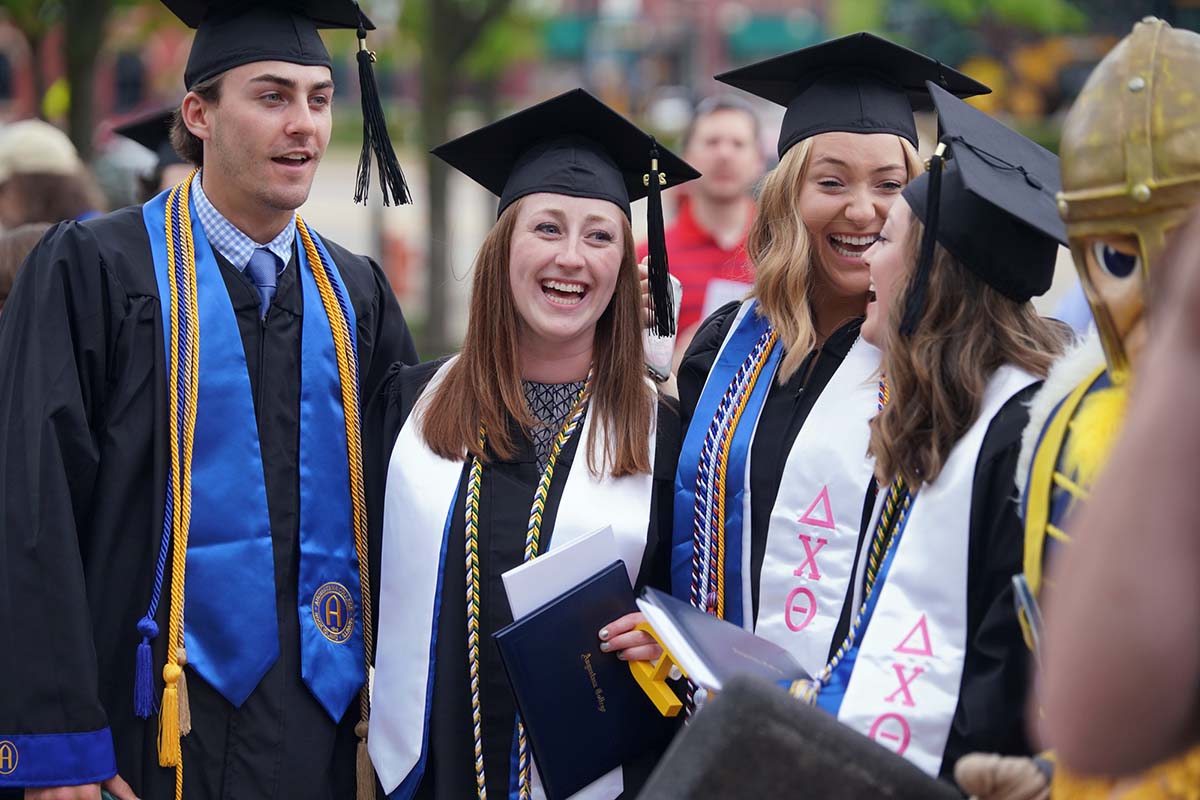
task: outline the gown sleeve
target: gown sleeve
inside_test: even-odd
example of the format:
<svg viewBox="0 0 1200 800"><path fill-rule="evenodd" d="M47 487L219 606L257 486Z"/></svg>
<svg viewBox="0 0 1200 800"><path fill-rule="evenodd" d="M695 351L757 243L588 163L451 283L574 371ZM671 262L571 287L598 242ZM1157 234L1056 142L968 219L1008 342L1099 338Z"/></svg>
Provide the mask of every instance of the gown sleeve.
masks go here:
<svg viewBox="0 0 1200 800"><path fill-rule="evenodd" d="M129 304L115 276L105 266L92 234L71 222L52 229L30 255L0 318L0 541L0 688L0 742L0 787L76 785L99 782L117 773L112 737L98 693L97 660L82 561L100 456L96 429L105 401L109 328L118 324Z"/></svg>
<svg viewBox="0 0 1200 800"><path fill-rule="evenodd" d="M997 415L987 432L976 470L971 509L968 579L968 640L959 702L942 765L942 774L949 777L958 758L970 752L988 752L1006 755L1028 755L1032 751L1025 733L1025 700L1029 685L1028 653L1014 606L1012 577L1021 571L1024 529L1019 516L1015 480L1021 434L1028 420L1027 405L1039 383L1013 396Z"/></svg>
<svg viewBox="0 0 1200 800"><path fill-rule="evenodd" d="M640 572L642 585L648 585L664 591L670 591L670 555L673 521L674 482L681 441L678 401L671 397L660 393L658 398L655 455L654 461L650 524L647 537L647 546Z"/></svg>

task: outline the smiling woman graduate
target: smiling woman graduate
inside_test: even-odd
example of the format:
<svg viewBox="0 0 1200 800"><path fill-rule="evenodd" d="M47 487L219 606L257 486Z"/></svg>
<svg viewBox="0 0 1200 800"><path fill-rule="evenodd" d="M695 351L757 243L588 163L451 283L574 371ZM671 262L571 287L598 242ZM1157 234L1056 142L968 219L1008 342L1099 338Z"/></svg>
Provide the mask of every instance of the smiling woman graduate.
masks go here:
<svg viewBox="0 0 1200 800"><path fill-rule="evenodd" d="M871 424L870 446L881 488L861 571L854 581L855 620L827 666L795 692L934 775L948 776L958 758L972 749L1011 754L1028 752L1022 717L1028 677L1025 647L1013 599L1012 578L1021 568L1023 530L1016 505L1015 472L1028 401L1063 345L1063 333L1037 314L1029 299L1049 289L1064 228L1054 205L1060 167L1054 155L930 83L943 134L929 171L910 184L890 210L880 238L865 255L876 294L862 327L863 336L881 348L891 399Z"/></svg>
<svg viewBox="0 0 1200 800"><path fill-rule="evenodd" d="M477 254L468 328L461 354L448 360L395 370L381 401L386 405L385 441L391 443L386 500L379 644L370 750L384 788L400 797L447 798L525 796L538 781L518 730L514 702L492 634L511 621L501 573L608 524L633 583L665 585L665 551L679 419L661 400L643 365L641 304L630 222L630 201L697 177L697 172L584 90L573 90L441 146L434 153L500 197L499 216ZM649 636L633 631L628 642L607 642L600 648L642 658ZM621 775L610 775L596 793L613 798L622 791ZM639 779L627 769L624 780L632 786Z"/></svg>
<svg viewBox="0 0 1200 800"><path fill-rule="evenodd" d="M780 164L766 179L746 246L757 275L749 300L722 307L701 326L680 366L678 382L685 437L677 474L671 572L673 594L783 646L811 673L821 669L849 616L844 610L858 551L860 529L873 497L872 465L866 455L869 422L885 399L879 377L879 351L858 336L870 283L861 255L876 240L888 210L906 184L921 172L913 109L928 107L927 78L962 96L987 92L983 86L925 56L862 32L719 75L718 79L787 107L779 137Z"/></svg>

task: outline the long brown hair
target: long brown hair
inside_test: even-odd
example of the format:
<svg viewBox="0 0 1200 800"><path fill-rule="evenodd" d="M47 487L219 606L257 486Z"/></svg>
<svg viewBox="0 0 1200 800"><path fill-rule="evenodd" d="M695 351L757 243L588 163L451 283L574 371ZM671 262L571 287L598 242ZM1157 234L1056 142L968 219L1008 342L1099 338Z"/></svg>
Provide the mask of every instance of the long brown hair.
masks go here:
<svg viewBox="0 0 1200 800"><path fill-rule="evenodd" d="M510 459L516 452L510 425L514 422L527 431L540 423L529 410L521 384L519 341L520 318L512 295L510 279L510 246L522 200L507 207L486 237L476 258L467 332L461 351L431 398L423 423L423 436L430 449L443 458L459 460L470 454L487 463L489 454L477 444L480 424L487 430L487 449L501 459ZM623 216L623 252L613 296L597 323L593 347L590 411L592 422L587 444L589 470L598 475L606 470L615 477L651 471L648 437L652 422L652 390L644 380L639 284L631 226ZM595 436L602 427L607 435L600 463L595 460Z"/></svg>
<svg viewBox="0 0 1200 800"><path fill-rule="evenodd" d="M778 165L765 179L759 201L759 210L748 233L746 252L755 269L754 296L761 311L778 332L785 354L778 370L779 382L786 383L817 343L812 301L818 266L814 261L811 237L799 210L799 197L806 175L814 139L809 138L788 150ZM902 146L909 182L924 171L924 166L912 145L901 137L897 137Z"/></svg>
<svg viewBox="0 0 1200 800"><path fill-rule="evenodd" d="M883 364L890 396L889 404L872 420L869 450L876 460L876 474L882 483L899 475L912 490L936 480L954 446L976 420L989 379L998 368L1008 363L1043 379L1066 343L1061 331L1038 314L1030 302L1016 302L992 288L939 244L935 249L923 316L911 337L904 337L898 331L912 280L912 268L893 301L888 315ZM923 225L914 216L905 247L907 264L916 264Z"/></svg>

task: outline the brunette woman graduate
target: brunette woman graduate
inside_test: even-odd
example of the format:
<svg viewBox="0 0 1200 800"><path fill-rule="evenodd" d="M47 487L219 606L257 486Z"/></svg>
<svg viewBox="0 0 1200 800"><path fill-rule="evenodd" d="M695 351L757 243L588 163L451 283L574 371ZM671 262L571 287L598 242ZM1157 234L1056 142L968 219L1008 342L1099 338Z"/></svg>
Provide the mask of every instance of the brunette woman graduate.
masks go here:
<svg viewBox="0 0 1200 800"><path fill-rule="evenodd" d="M532 557L609 524L632 582L665 584L667 525L678 440L678 415L663 406L643 367L641 304L629 215L631 201L698 174L618 114L582 90L574 90L437 148L435 154L500 196L499 217L477 255L468 331L459 356L413 368L397 367L385 396L390 461L386 497L380 627L370 751L385 789L402 797L443 798L529 796L538 783L492 634L512 620L500 575ZM591 796L612 798L623 791L621 774L609 775ZM621 653L637 659L649 647ZM655 281L666 273L651 265Z"/></svg>
<svg viewBox="0 0 1200 800"><path fill-rule="evenodd" d="M699 329L677 373L682 416L687 430L677 472L671 573L673 594L704 610L750 629L788 649L809 672L820 671L850 616L844 610L865 516L873 496L872 465L866 456L868 422L882 404L878 350L858 336L870 281L861 255L878 235L888 210L906 184L921 172L913 107L928 107L927 78L964 97L988 89L924 56L861 32L721 75L718 79L788 107L779 137L780 164L766 179L746 248L757 273L750 299L719 308Z"/></svg>
<svg viewBox="0 0 1200 800"><path fill-rule="evenodd" d="M826 669L795 691L931 774L949 774L959 756L974 749L1003 753L1027 753L1022 717L1027 676L1026 651L1014 605L1011 579L1021 568L1023 528L1018 517L1014 477L1029 400L1062 347L1060 332L1036 314L1029 299L1049 289L1059 243L1067 238L1054 204L1060 174L1057 157L931 84L944 136L928 172L910 184L889 214L878 241L866 254L876 297L868 306L862 335L880 347L891 401L871 423L870 447L881 489L855 590L856 620Z"/></svg>

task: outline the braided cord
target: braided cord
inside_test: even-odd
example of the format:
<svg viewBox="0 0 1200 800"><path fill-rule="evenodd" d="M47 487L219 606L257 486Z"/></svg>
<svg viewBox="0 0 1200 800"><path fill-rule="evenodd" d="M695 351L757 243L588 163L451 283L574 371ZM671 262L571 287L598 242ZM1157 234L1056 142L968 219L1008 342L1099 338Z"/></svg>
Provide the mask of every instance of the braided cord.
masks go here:
<svg viewBox="0 0 1200 800"><path fill-rule="evenodd" d="M760 337L733 377L719 403L700 452L695 487L695 510L693 520L693 558L691 596L693 606L724 619L725 502L728 460L734 434L763 369L778 339L778 333L769 327Z"/></svg>
<svg viewBox="0 0 1200 800"><path fill-rule="evenodd" d="M168 410L170 457L171 537L173 541L167 661L163 669L164 691L159 722L158 748L160 765L176 767L176 799L182 800L183 769L180 742L178 685L182 674L181 653L184 647L184 588L186 572L186 556L191 507L191 471L198 391L199 333L195 261L188 198L195 172L172 190L167 203L165 221L167 244L167 273L172 300L170 312L171 324L170 345L173 355L168 380L174 391L169 393Z"/></svg>
<svg viewBox="0 0 1200 800"><path fill-rule="evenodd" d="M479 658L480 576L478 550L478 530L479 502L482 479L482 466L478 457L472 457L468 479L465 509L465 532L468 653L477 791L479 800L486 800L486 780L484 767L479 682L480 662ZM583 418L590 395L591 374L590 370L587 378L564 425L553 441L548 460L536 487L527 528L524 553L525 563L539 556L540 534L545 507L559 453L575 432ZM518 714L517 721L519 795L521 800L532 798L531 767L525 730ZM482 451L486 438L486 432L481 424L477 448Z"/></svg>

